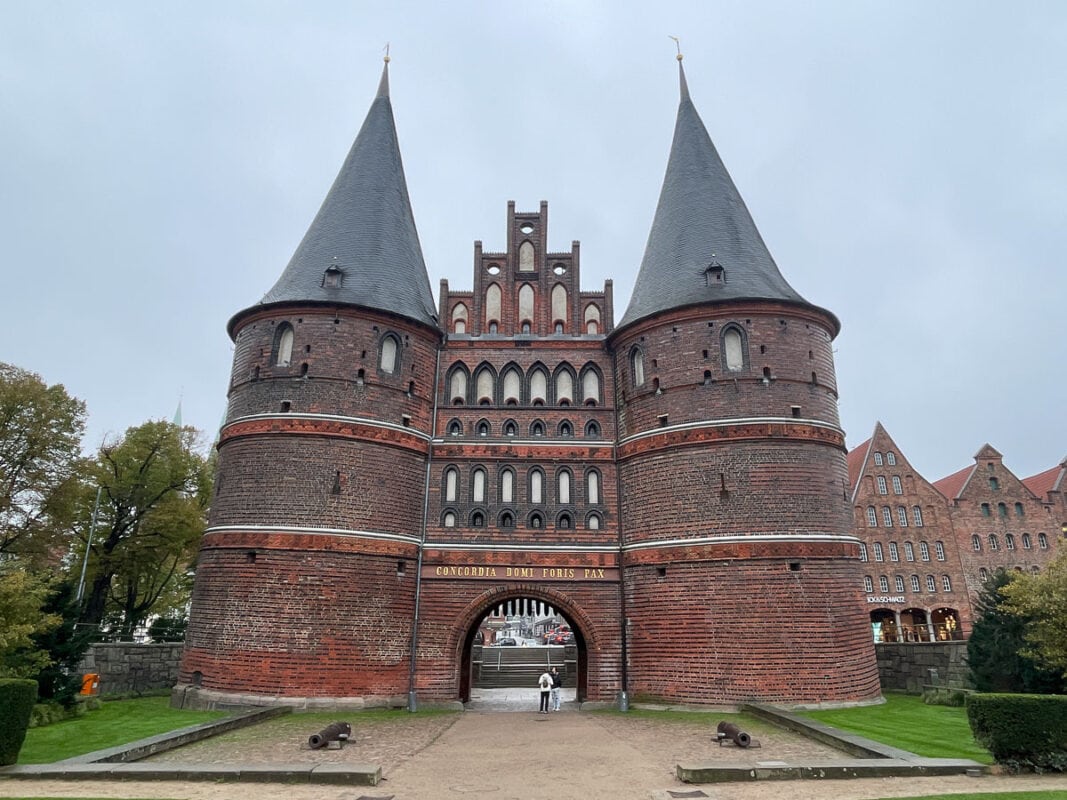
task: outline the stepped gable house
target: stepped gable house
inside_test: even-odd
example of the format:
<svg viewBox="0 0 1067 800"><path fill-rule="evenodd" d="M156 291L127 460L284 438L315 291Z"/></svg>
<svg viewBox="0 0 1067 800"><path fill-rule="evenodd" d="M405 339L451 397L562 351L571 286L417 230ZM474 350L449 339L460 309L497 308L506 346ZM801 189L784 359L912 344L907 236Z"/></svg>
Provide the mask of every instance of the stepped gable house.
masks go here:
<svg viewBox="0 0 1067 800"><path fill-rule="evenodd" d="M869 617L862 595L861 543L852 533L852 503L831 346L840 326L834 315L802 298L781 275L704 127L681 74L681 99L663 186L632 299L616 325L611 286L583 291L579 248L550 252L547 203L527 214L508 204L502 251L475 245L472 290L455 291L444 282L435 308L401 164L385 71L369 114L321 208L274 288L228 323L235 349L227 418L220 435L217 491L199 558L189 630L177 691L186 706L228 702L397 704L469 698L471 651L480 620L507 602L555 608L575 631L577 698L612 703L622 696L686 703L727 703L754 698L790 703L869 701L880 696Z"/></svg>

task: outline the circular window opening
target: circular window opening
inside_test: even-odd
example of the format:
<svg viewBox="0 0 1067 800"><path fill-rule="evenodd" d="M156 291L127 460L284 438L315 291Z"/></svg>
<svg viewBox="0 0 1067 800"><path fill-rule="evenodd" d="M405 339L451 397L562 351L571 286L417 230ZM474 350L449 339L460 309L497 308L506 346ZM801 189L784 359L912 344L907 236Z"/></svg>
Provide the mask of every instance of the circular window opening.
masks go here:
<svg viewBox="0 0 1067 800"><path fill-rule="evenodd" d="M558 263L553 267L553 271L555 275L560 276L566 274L567 270L564 264Z"/></svg>
<svg viewBox="0 0 1067 800"><path fill-rule="evenodd" d="M487 269L489 274L495 276L500 274L500 269L499 265L495 264L491 264Z"/></svg>
<svg viewBox="0 0 1067 800"><path fill-rule="evenodd" d="M524 234L528 235L533 232L534 228L533 224L526 222L528 223L523 223L520 227L520 231Z"/></svg>

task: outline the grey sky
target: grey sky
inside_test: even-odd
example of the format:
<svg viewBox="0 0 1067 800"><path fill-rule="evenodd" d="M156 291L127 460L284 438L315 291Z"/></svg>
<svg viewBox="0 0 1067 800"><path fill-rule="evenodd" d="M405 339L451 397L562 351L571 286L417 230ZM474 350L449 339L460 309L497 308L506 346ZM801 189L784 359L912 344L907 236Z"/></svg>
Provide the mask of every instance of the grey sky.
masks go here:
<svg viewBox="0 0 1067 800"><path fill-rule="evenodd" d="M842 417L850 447L866 439L879 418L920 473L934 480L966 465L987 440L1022 477L1050 467L1067 454L1064 324L1067 182L1067 5L1056 2L621 2L287 3L9 2L0 5L0 314L4 332L0 359L38 372L89 403L88 447L147 418L171 417L181 395L185 420L213 436L223 414L232 353L224 325L233 313L256 302L280 275L335 177L376 91L384 42L392 42L391 93L412 201L432 285L470 288L473 239L502 249L506 200L527 211L548 200L552 249L581 240L584 288L615 280L616 319L621 319L644 248L668 156L678 97L672 33L681 37L691 95L785 277L806 298L837 313L844 326L835 348Z"/></svg>

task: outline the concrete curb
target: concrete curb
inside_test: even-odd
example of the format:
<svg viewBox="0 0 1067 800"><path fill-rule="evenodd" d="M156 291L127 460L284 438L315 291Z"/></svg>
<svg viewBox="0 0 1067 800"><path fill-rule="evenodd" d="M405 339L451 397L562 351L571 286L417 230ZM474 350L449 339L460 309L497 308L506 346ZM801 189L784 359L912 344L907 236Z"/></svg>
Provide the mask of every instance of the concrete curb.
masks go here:
<svg viewBox="0 0 1067 800"><path fill-rule="evenodd" d="M0 778L28 780L146 780L169 781L223 781L357 785L375 786L381 781L381 767L376 765L296 764L225 764L209 765L174 762L165 764L143 763L115 763L22 765L0 769Z"/></svg>

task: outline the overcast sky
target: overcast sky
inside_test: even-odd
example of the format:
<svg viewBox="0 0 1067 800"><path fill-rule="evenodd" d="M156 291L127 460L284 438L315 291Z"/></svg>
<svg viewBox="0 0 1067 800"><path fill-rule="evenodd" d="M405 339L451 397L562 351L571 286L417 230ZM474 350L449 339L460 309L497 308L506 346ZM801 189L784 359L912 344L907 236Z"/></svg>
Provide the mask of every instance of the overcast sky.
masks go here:
<svg viewBox="0 0 1067 800"><path fill-rule="evenodd" d="M87 448L149 418L171 418L181 397L184 421L214 435L224 414L232 351L224 326L232 314L257 302L280 275L327 192L374 97L385 43L392 43L391 92L408 182L431 283L470 289L474 239L503 250L506 201L530 212L549 202L551 249L566 251L580 239L584 289L614 279L616 320L622 317L643 252L666 165L679 95L671 34L681 37L691 95L783 274L803 296L837 314L844 327L835 344L842 421L851 448L866 439L880 419L916 468L932 481L969 464L982 443L993 443L1020 477L1046 469L1067 455L1064 305L1067 293L1067 3L960 2L581 2L14 2L0 2L0 359L34 371L88 402Z"/></svg>

